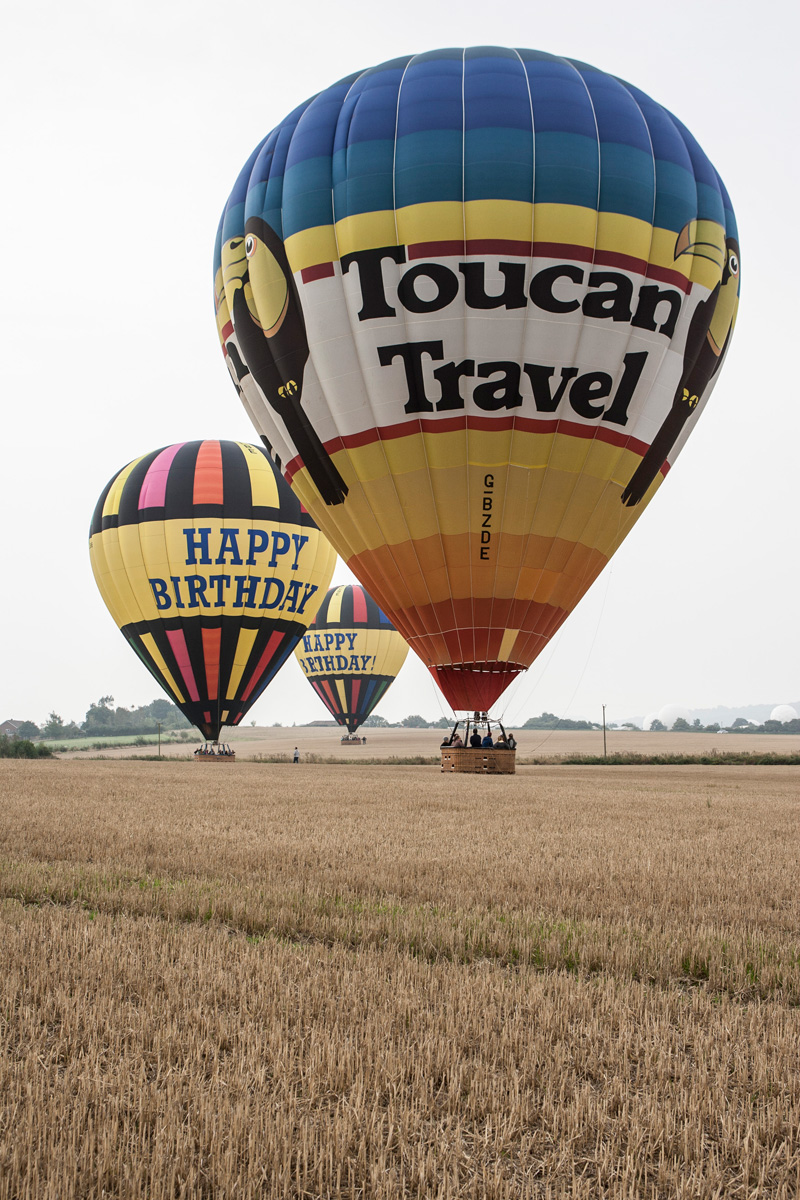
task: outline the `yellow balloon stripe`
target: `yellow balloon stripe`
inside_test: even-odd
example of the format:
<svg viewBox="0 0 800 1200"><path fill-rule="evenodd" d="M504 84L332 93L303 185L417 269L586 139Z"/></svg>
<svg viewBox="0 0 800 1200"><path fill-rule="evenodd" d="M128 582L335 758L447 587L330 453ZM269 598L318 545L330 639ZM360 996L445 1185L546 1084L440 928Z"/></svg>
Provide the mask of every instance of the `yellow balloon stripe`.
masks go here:
<svg viewBox="0 0 800 1200"><path fill-rule="evenodd" d="M520 632L520 629L506 629L502 639L498 656L498 661L514 661L513 656L513 651L514 645Z"/></svg>
<svg viewBox="0 0 800 1200"><path fill-rule="evenodd" d="M235 698L244 670L247 665L256 639L258 635L258 629L241 628L239 632L233 665L226 692L226 698L230 700Z"/></svg>
<svg viewBox="0 0 800 1200"><path fill-rule="evenodd" d="M129 463L114 480L104 503L102 514L104 518L118 515L121 497L124 486L132 472L145 456L143 455Z"/></svg>
<svg viewBox="0 0 800 1200"><path fill-rule="evenodd" d="M505 200L479 200L466 202L442 201L350 216L333 225L313 227L288 237L285 245L291 269L295 273L316 265L337 261L346 254L391 245L418 245L435 242L492 241L502 229L504 241L529 242L546 243L583 248L595 255L617 255L642 261L713 288L719 279L719 268L713 261L688 255L675 257L676 236L674 230L658 228L638 218L576 206L553 204L535 204ZM714 222L703 222L705 238L724 248L726 231Z"/></svg>
<svg viewBox="0 0 800 1200"><path fill-rule="evenodd" d="M346 584L335 589L328 606L326 621L329 625L337 624L341 619L341 611L344 594L346 589Z"/></svg>
<svg viewBox="0 0 800 1200"><path fill-rule="evenodd" d="M258 453L246 444L237 442L248 466L252 497L253 507L279 508L279 499L277 485L274 473L269 463L262 454Z"/></svg>
<svg viewBox="0 0 800 1200"><path fill-rule="evenodd" d="M168 686L175 697L178 704L185 703L186 698L176 683L151 633L144 633L141 637L142 642L152 657Z"/></svg>

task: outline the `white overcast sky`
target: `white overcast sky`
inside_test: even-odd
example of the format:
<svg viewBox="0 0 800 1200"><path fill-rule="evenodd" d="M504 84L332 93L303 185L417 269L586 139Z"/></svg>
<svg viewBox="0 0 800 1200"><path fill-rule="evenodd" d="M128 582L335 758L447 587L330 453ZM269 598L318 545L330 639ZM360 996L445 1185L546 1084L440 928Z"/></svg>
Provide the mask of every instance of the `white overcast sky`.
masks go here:
<svg viewBox="0 0 800 1200"><path fill-rule="evenodd" d="M612 721L651 712L672 701L692 707L790 702L799 699L798 610L800 603L800 393L792 364L798 343L798 5L763 3L556 3L408 0L387 6L371 0L293 3L118 0L31 1L7 5L0 42L3 131L2 442L2 659L0 717L82 719L90 702L109 692L124 706L150 702L159 690L116 629L95 588L87 553L88 522L105 481L132 457L175 441L206 437L256 440L226 372L214 328L211 259L218 216L237 173L258 140L297 104L336 79L399 54L455 45L493 44L531 47L582 59L640 86L689 125L727 184L739 222L743 281L738 328L720 381L702 419L662 489L615 558L537 664L514 686L505 708L509 721L542 712L598 719L603 702ZM312 720L327 715L292 659L250 714L260 722ZM379 711L392 720L415 711L434 718L446 711L427 672L412 655Z"/></svg>

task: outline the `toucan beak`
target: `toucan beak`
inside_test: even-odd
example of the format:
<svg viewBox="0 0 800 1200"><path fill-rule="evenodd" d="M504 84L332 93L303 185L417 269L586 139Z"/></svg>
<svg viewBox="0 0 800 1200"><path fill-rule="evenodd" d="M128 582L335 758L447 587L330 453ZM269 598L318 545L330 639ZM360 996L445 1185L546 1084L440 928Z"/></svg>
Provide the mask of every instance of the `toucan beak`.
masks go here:
<svg viewBox="0 0 800 1200"><path fill-rule="evenodd" d="M725 231L717 222L706 220L695 220L688 222L681 230L675 243L674 258L676 259L685 254L690 254L707 259L712 262L722 271L726 260Z"/></svg>

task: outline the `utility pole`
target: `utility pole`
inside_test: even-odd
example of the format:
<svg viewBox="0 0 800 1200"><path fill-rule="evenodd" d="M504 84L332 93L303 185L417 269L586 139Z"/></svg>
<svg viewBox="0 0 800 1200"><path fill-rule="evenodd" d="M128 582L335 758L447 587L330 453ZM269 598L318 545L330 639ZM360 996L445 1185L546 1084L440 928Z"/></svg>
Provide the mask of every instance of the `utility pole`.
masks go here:
<svg viewBox="0 0 800 1200"><path fill-rule="evenodd" d="M605 704L602 705L603 721L603 735L604 755L604 759L607 758L606 737L606 706Z"/></svg>
<svg viewBox="0 0 800 1200"><path fill-rule="evenodd" d="M159 760L161 757L161 738L162 722L157 720L158 732L158 754Z"/></svg>

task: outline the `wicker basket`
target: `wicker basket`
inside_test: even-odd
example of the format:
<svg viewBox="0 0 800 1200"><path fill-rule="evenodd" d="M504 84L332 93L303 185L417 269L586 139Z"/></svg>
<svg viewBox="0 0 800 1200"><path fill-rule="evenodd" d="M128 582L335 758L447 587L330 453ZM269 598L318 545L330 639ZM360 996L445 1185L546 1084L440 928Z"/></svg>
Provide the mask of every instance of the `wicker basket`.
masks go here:
<svg viewBox="0 0 800 1200"><path fill-rule="evenodd" d="M441 748L441 771L446 772L492 774L515 774L516 751L508 749L466 748Z"/></svg>

